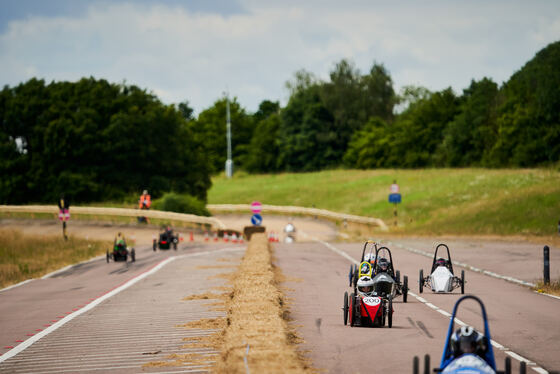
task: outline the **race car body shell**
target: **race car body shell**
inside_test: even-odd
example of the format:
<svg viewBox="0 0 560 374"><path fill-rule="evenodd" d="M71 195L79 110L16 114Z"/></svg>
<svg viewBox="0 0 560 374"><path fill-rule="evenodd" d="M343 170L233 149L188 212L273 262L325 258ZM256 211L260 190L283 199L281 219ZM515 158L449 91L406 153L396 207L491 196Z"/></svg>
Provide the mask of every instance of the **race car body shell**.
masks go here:
<svg viewBox="0 0 560 374"><path fill-rule="evenodd" d="M438 266L433 272L430 276L430 282L432 289L432 291L437 292L451 292L453 289L453 274L444 266Z"/></svg>
<svg viewBox="0 0 560 374"><path fill-rule="evenodd" d="M473 354L465 354L450 362L442 372L444 374L494 374L496 373L488 363L478 356Z"/></svg>
<svg viewBox="0 0 560 374"><path fill-rule="evenodd" d="M374 287L374 291L377 295L386 296L391 295L394 297L396 293L395 281L389 274L385 273L378 273L373 279Z"/></svg>
<svg viewBox="0 0 560 374"><path fill-rule="evenodd" d="M361 304L361 317L368 317L371 319L371 323L375 323L376 315L381 312L380 308L382 304L382 301L380 297L363 297Z"/></svg>

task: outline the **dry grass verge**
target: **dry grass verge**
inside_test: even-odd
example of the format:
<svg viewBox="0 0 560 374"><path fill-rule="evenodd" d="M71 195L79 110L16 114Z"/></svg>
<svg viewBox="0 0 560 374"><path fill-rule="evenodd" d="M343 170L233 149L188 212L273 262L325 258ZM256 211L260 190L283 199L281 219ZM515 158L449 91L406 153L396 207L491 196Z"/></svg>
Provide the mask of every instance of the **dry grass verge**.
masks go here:
<svg viewBox="0 0 560 374"><path fill-rule="evenodd" d="M110 247L110 242L95 241L80 239L70 236L66 242L61 236L47 236L23 234L21 230L7 229L0 229L0 288L29 279L39 277L68 265L78 263L104 253Z"/></svg>
<svg viewBox="0 0 560 374"><path fill-rule="evenodd" d="M544 281L540 280L542 281L537 282L536 286L534 290L540 293L545 293L560 296L560 280L554 281L552 281L548 284L544 284Z"/></svg>
<svg viewBox="0 0 560 374"><path fill-rule="evenodd" d="M220 360L215 364L214 371L221 373L246 373L244 357L249 344L249 352L247 356L248 366L252 373L304 373L308 372L298 355L293 344L294 340L286 322L282 317L284 313L282 295L276 286L275 278L272 265L270 248L266 236L262 234L255 234L252 238L234 281L232 297L228 302L228 324L224 334Z"/></svg>

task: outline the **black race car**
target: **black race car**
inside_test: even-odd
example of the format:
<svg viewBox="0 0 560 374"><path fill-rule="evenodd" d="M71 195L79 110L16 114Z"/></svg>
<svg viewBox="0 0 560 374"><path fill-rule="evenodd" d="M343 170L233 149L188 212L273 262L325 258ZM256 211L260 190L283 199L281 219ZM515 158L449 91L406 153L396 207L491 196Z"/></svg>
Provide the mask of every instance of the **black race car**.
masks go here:
<svg viewBox="0 0 560 374"><path fill-rule="evenodd" d="M173 231L171 227L168 226L163 228L163 232L160 233L158 239L154 238L153 243L153 252L158 248L161 250L165 250L170 249L172 245L174 250L177 250L177 246L179 241L179 235L173 233Z"/></svg>

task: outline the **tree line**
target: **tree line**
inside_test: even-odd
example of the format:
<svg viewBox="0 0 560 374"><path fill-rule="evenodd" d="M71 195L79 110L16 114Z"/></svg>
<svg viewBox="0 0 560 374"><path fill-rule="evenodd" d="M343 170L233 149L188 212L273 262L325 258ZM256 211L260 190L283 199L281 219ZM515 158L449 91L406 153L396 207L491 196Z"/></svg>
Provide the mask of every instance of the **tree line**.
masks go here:
<svg viewBox="0 0 560 374"><path fill-rule="evenodd" d="M54 202L63 192L75 202L121 200L129 194L139 195L143 189L148 189L157 197L167 190L190 194L204 201L211 184L208 161L193 140L192 130L179 107L164 105L154 96L137 87L109 83L104 80L85 78L77 82L55 82L47 84L42 80L32 79L13 88L5 87L0 93L0 203Z"/></svg>
<svg viewBox="0 0 560 374"><path fill-rule="evenodd" d="M291 96L284 108L274 101L263 100L255 113L248 113L235 98L230 102L233 137L232 142L235 167L252 173L299 172L343 167L352 168L482 167L528 167L558 164L560 157L560 41L543 49L501 86L489 79L472 80L470 86L459 95L450 88L435 92L409 85L396 94L390 74L382 64L374 63L369 71L361 73L350 60L342 60L334 65L327 82L310 73L301 69L286 86ZM60 190L73 191L77 201L117 199L133 191L149 188L156 196L165 191L187 193L205 201L211 175L223 171L226 158L226 99L222 98L196 116L187 101L174 105L164 105L153 95L136 87L88 78L75 83L55 82L48 84L34 78L13 88L5 87L0 94L0 172L2 176L0 198L1 202L51 201Z"/></svg>

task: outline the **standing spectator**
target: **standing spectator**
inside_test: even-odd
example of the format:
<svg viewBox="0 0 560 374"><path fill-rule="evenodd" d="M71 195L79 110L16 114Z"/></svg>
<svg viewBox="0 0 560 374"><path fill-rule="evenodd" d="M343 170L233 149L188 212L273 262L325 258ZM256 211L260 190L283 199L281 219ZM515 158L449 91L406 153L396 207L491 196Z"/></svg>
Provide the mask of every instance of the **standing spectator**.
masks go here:
<svg viewBox="0 0 560 374"><path fill-rule="evenodd" d="M151 205L151 196L149 195L147 190L144 190L138 201L139 207L139 209L142 209L149 210ZM148 223L148 221L147 217L143 216L139 216L138 218L138 222L141 223Z"/></svg>
<svg viewBox="0 0 560 374"><path fill-rule="evenodd" d="M151 196L149 195L147 190L144 190L142 195L140 196L139 201L139 208L142 209L149 209L151 205Z"/></svg>

